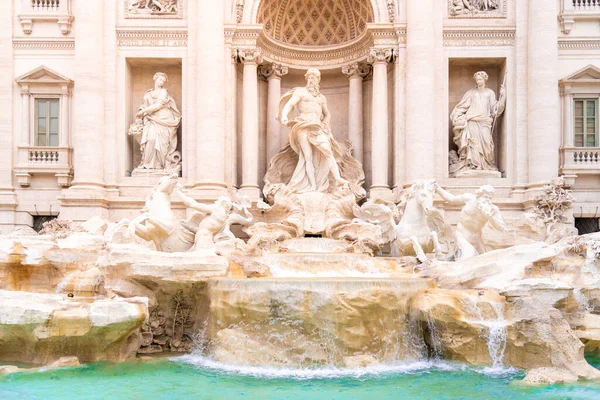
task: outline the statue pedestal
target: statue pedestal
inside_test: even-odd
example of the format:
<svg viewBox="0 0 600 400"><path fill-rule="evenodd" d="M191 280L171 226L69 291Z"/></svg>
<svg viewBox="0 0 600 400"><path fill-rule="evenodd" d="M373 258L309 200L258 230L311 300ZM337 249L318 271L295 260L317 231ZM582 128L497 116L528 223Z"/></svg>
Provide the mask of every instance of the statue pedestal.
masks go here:
<svg viewBox="0 0 600 400"><path fill-rule="evenodd" d="M171 170L158 169L154 169L136 168L132 171L131 176L134 177L159 177L169 175L175 173L179 175L179 171L180 173L182 167L178 166Z"/></svg>
<svg viewBox="0 0 600 400"><path fill-rule="evenodd" d="M489 170L466 170L459 172L454 175L455 178L501 178L501 172L497 171Z"/></svg>

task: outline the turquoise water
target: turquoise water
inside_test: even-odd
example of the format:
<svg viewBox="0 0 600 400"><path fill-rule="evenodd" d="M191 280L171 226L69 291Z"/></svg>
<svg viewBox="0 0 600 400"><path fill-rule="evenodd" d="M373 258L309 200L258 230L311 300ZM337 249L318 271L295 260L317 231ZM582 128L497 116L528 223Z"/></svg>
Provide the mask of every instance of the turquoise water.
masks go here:
<svg viewBox="0 0 600 400"><path fill-rule="evenodd" d="M600 383L583 383L531 388L513 383L524 376L522 372L514 370L475 369L461 365L445 363L418 362L410 364L399 364L355 371L335 369L313 370L299 370L244 368L221 365L201 357L185 356L180 358L160 359L147 362L132 361L120 364L97 363L80 367L43 372L21 373L0 377L0 399L42 399L46 400L61 399L79 400L108 399L208 399L212 400L255 399L261 400L276 399L378 399L568 399L600 399ZM600 367L600 358L589 359L596 367Z"/></svg>

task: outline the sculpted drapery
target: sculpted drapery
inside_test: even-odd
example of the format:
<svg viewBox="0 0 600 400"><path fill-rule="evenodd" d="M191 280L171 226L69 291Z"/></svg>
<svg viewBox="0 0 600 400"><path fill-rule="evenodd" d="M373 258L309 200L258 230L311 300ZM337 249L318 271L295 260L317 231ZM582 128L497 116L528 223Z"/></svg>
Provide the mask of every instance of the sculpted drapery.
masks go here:
<svg viewBox="0 0 600 400"><path fill-rule="evenodd" d="M154 75L155 87L146 92L136 117L140 119L143 127L140 142L140 148L142 156L139 168L148 169L161 169L168 170L173 168L181 161L174 158L177 146L177 129L181 120L181 115L174 100L163 86L167 79L166 74L158 73Z"/></svg>
<svg viewBox="0 0 600 400"><path fill-rule="evenodd" d="M478 86L469 90L455 107L450 116L453 125L454 141L458 148L458 160L451 164L450 173L455 174L464 170L497 170L495 158L495 153L493 139L493 130L494 120L503 113L505 105L505 99L504 86L500 92L500 99L496 101L495 92L484 85L489 75L481 71L476 73L474 77Z"/></svg>

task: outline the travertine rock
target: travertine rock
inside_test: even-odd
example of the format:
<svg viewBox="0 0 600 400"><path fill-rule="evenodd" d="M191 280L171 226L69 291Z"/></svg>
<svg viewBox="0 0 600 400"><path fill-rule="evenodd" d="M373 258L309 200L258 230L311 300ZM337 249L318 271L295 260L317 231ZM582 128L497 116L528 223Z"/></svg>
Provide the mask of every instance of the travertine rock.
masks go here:
<svg viewBox="0 0 600 400"><path fill-rule="evenodd" d="M39 364L47 364L55 361L68 354L78 357L82 362L90 362L102 360L123 360L133 355L139 344L136 331L147 317L147 304L144 298L84 301L74 300L62 295L33 293L1 290L0 295L0 360Z"/></svg>

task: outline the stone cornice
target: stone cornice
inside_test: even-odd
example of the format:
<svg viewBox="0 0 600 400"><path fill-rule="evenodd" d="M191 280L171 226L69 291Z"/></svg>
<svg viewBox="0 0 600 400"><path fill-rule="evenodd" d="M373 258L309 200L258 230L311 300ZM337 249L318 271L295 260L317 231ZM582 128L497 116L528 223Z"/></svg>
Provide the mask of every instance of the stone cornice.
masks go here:
<svg viewBox="0 0 600 400"><path fill-rule="evenodd" d="M516 27L491 29L487 27L484 29L467 29L461 28L445 29L443 33L443 40L444 46L513 46L515 42L515 37Z"/></svg>
<svg viewBox="0 0 600 400"><path fill-rule="evenodd" d="M116 32L117 42L118 46L129 47L187 47L187 41L188 35L187 30L183 29L169 30L164 29L160 30L146 29L118 29Z"/></svg>
<svg viewBox="0 0 600 400"><path fill-rule="evenodd" d="M74 50L75 46L75 39L46 39L24 38L14 38L13 41L13 49L33 49L35 50L40 49L49 50L47 49L68 50Z"/></svg>

